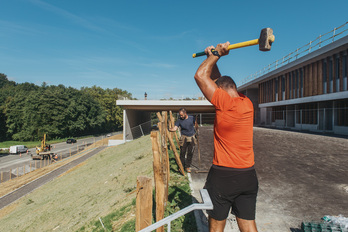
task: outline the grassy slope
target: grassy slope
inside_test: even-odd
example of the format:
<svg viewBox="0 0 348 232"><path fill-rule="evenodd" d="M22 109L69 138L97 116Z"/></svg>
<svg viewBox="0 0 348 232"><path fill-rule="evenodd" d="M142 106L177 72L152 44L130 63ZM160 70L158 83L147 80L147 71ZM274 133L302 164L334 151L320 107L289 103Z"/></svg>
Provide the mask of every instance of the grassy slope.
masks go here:
<svg viewBox="0 0 348 232"><path fill-rule="evenodd" d="M171 170L167 205L165 211L165 217L170 215L192 204L192 197L188 179L180 174L172 151L169 151L170 162ZM135 212L135 197L132 202L127 204L120 209L115 210L109 214L101 218L104 225L104 229L99 220L95 220L84 226L79 229L79 232L86 231L100 231L131 232L135 231L135 220L134 216ZM171 231L180 232L192 232L197 231L197 227L193 211L171 222ZM153 224L155 220L155 199L153 199ZM155 197L155 191L152 196Z"/></svg>
<svg viewBox="0 0 348 232"><path fill-rule="evenodd" d="M137 176L142 175L152 177L152 154L150 137L146 136L137 140L115 147L109 148L91 158L68 173L54 180L24 197L12 205L1 210L0 215L4 215L0 218L0 231L51 231L56 228L56 231L73 231L78 229L87 223L98 218L109 214L113 211L128 205L133 201L135 194L128 193L135 188ZM1 211L6 211L6 215Z"/></svg>
<svg viewBox="0 0 348 232"><path fill-rule="evenodd" d="M148 135L134 141L115 147L110 148L96 155L77 167L21 199L5 209L0 210L0 231L117 231L126 232L134 231L135 215L135 194L136 176L143 175L153 178L152 167L152 155L151 142ZM165 214L167 216L187 206L192 203L188 179L179 174L172 152L170 150L171 176L168 203ZM191 213L176 220L172 223L172 231L197 231L194 215ZM100 224L99 218L100 216L107 230L104 230Z"/></svg>

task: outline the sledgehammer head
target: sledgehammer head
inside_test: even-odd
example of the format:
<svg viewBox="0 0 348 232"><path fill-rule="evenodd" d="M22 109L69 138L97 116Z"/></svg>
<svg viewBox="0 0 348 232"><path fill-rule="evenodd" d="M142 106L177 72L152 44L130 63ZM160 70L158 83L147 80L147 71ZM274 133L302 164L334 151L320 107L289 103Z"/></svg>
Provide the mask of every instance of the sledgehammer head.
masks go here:
<svg viewBox="0 0 348 232"><path fill-rule="evenodd" d="M273 30L270 28L265 28L261 30L261 33L259 39L259 50L262 51L270 51L272 43L274 42L275 38L275 36L273 34Z"/></svg>

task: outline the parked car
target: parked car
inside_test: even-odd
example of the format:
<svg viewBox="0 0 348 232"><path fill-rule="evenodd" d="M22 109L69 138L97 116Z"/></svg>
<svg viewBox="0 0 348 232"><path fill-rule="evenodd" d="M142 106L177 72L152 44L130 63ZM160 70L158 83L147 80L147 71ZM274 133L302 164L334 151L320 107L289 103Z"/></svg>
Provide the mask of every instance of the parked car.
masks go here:
<svg viewBox="0 0 348 232"><path fill-rule="evenodd" d="M110 137L111 137L111 133L110 133L105 136Z"/></svg>
<svg viewBox="0 0 348 232"><path fill-rule="evenodd" d="M10 154L26 153L28 150L28 148L26 146L22 145L14 145L16 146L11 146L9 150Z"/></svg>
<svg viewBox="0 0 348 232"><path fill-rule="evenodd" d="M71 143L75 143L78 141L76 139L70 138L68 139L67 139L66 143L69 143L67 144Z"/></svg>

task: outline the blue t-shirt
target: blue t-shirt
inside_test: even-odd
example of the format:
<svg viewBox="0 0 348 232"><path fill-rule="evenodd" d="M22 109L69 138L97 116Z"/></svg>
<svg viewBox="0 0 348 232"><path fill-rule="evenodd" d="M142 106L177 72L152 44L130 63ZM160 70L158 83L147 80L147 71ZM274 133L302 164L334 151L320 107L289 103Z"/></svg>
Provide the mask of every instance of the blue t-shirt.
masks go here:
<svg viewBox="0 0 348 232"><path fill-rule="evenodd" d="M194 127L195 123L195 119L194 117L189 115L187 119L183 119L179 118L175 123L175 126L180 127L181 127L181 134L187 136L193 136L195 133L195 129Z"/></svg>

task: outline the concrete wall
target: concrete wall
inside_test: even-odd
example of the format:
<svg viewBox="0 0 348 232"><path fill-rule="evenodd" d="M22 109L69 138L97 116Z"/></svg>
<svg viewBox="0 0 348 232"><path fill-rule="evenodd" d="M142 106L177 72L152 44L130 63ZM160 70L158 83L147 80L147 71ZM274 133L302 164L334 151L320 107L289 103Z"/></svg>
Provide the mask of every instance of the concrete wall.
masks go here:
<svg viewBox="0 0 348 232"><path fill-rule="evenodd" d="M148 122L151 120L151 112L126 109L128 110L124 110L124 125L123 132L124 140L133 140L135 137L134 132L137 128L136 127L143 123ZM142 125L142 130L146 131L147 132L151 130L151 125L152 124L148 123L144 125Z"/></svg>
<svg viewBox="0 0 348 232"><path fill-rule="evenodd" d="M248 89L246 90L245 90L243 94L244 94L250 99L253 104L254 110L254 124L260 124L260 119L259 114L260 116L259 99L259 93L258 89Z"/></svg>

